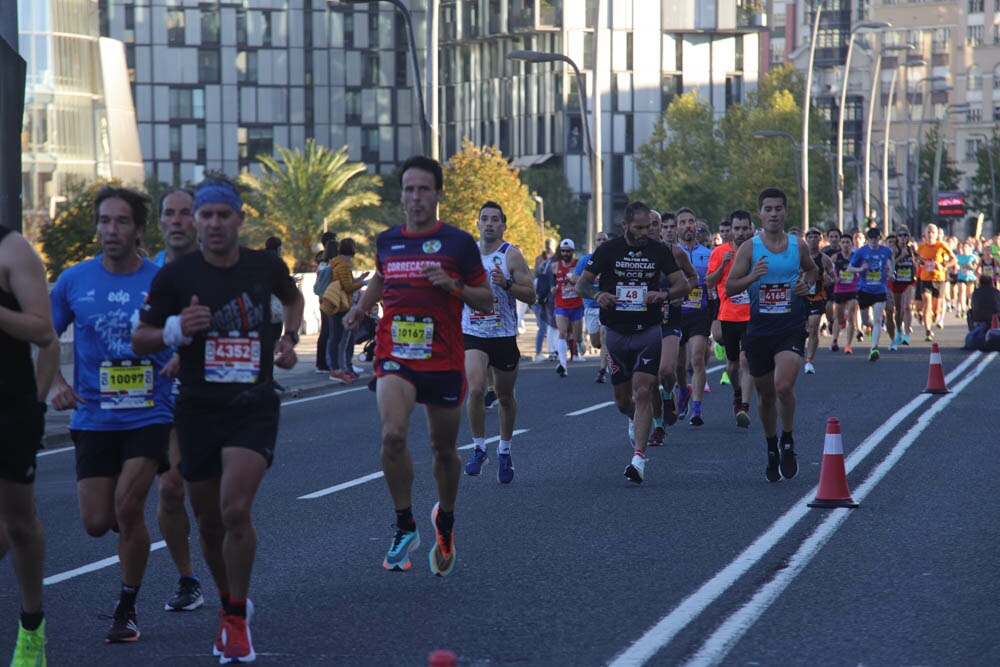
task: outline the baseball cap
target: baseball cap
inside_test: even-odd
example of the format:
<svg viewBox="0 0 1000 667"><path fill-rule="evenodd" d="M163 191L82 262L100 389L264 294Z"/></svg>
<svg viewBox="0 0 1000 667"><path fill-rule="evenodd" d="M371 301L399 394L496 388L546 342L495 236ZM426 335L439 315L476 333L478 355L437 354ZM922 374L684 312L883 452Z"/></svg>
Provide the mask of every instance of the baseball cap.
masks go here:
<svg viewBox="0 0 1000 667"><path fill-rule="evenodd" d="M572 240L567 238L562 240L559 245L559 249L567 248L565 249L575 250L575 245Z"/></svg>

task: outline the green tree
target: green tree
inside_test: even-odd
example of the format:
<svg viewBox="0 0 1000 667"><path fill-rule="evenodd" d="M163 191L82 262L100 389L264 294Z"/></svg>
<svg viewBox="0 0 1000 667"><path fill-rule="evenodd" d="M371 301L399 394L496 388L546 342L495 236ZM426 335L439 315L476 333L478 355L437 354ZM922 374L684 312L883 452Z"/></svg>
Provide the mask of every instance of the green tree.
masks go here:
<svg viewBox="0 0 1000 667"><path fill-rule="evenodd" d="M969 211L982 212L994 235L998 230L993 226L997 223L993 219L994 201L994 193L1000 193L1000 183L997 179L997 173L1000 168L1000 134L995 126L989 140L980 147L976 154L976 170L972 177L967 199ZM988 226L984 222L984 229ZM976 231L972 229L970 233Z"/></svg>
<svg viewBox="0 0 1000 667"><path fill-rule="evenodd" d="M440 216L442 220L468 231L478 240L479 234L476 224L480 207L485 201L494 201L502 207L507 218L507 228L505 239L519 246L530 261L542 245L543 235L534 217L535 202L531 198L531 192L519 178L519 171L510 165L496 146L478 147L465 138L459 151L451 157L444 171L445 196L440 206Z"/></svg>
<svg viewBox="0 0 1000 667"><path fill-rule="evenodd" d="M918 170L920 187L918 193L917 219L919 227L910 230L914 238L918 238L925 227L933 222L942 222L933 220L935 207L932 201L932 191L934 179L934 170L936 151L940 133L940 125L934 125L928 131L921 145ZM942 150L938 192L958 191L963 172L957 168L956 163L948 154L947 150Z"/></svg>
<svg viewBox="0 0 1000 667"><path fill-rule="evenodd" d="M261 172L260 177L245 173L238 180L251 191L245 196L250 208L246 233L250 237L276 235L282 239L283 249L290 254L294 271L312 270L314 249L325 225L339 237L352 236L359 243L368 241L379 227L378 221L357 214L358 210L379 205L381 201L378 193L381 177L366 174L366 165L348 162L347 145L336 151L319 145L312 139L308 139L304 151L277 146L278 159L271 155L258 155Z"/></svg>

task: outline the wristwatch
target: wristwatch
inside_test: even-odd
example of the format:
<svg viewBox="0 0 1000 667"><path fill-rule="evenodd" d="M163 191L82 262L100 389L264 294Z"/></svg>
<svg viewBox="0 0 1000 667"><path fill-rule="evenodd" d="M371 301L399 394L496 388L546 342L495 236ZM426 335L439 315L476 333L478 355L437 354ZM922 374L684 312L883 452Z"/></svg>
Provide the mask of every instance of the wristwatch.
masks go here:
<svg viewBox="0 0 1000 667"><path fill-rule="evenodd" d="M465 285L464 281L460 279L455 279L455 289L449 293L451 296L458 297L464 289Z"/></svg>
<svg viewBox="0 0 1000 667"><path fill-rule="evenodd" d="M509 291L513 285L513 281L509 278L507 278L506 281L505 285L501 288L505 290L505 291Z"/></svg>
<svg viewBox="0 0 1000 667"><path fill-rule="evenodd" d="M298 332L294 331L286 331L283 335L289 337L292 341L294 345L298 345L300 338Z"/></svg>

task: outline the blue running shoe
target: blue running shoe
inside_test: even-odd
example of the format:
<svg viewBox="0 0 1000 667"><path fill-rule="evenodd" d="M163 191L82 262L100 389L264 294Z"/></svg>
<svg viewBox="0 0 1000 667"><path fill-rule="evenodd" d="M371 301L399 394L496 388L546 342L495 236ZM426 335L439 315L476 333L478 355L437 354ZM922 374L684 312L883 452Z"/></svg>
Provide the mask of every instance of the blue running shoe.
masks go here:
<svg viewBox="0 0 1000 667"><path fill-rule="evenodd" d="M466 475L473 476L477 476L481 474L482 467L488 459L488 454L486 450L481 450L477 447L474 447L472 456L467 463L464 469Z"/></svg>
<svg viewBox="0 0 1000 667"><path fill-rule="evenodd" d="M684 419L687 415L689 407L689 404L692 392L691 385L678 389L677 412L678 419Z"/></svg>
<svg viewBox="0 0 1000 667"><path fill-rule="evenodd" d="M434 546L429 554L429 560L431 571L436 575L442 577L447 576L453 569L455 562L455 553L453 531L443 532L437 527L437 517L440 503L436 503L432 511L432 522L434 526L436 539Z"/></svg>
<svg viewBox="0 0 1000 667"><path fill-rule="evenodd" d="M383 562L383 567L388 570L403 571L409 570L412 564L409 557L409 553L419 547L420 542L418 530L406 531L397 528L396 532Z"/></svg>
<svg viewBox="0 0 1000 667"><path fill-rule="evenodd" d="M497 478L499 483L504 484L508 484L514 480L514 468L512 462L511 455L508 453L498 453L498 463Z"/></svg>

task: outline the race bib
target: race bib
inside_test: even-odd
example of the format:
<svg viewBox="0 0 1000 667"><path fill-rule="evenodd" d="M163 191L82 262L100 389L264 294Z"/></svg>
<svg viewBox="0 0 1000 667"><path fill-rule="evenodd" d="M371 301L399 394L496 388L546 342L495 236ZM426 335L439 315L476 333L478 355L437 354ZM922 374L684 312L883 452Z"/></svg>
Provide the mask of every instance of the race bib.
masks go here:
<svg viewBox="0 0 1000 667"><path fill-rule="evenodd" d="M731 297L730 298L730 302L734 305L746 305L750 303L750 299L749 294L746 289Z"/></svg>
<svg viewBox="0 0 1000 667"><path fill-rule="evenodd" d="M100 396L100 408L112 410L149 408L153 406L154 372L152 361L148 359L137 360L102 360L99 370Z"/></svg>
<svg viewBox="0 0 1000 667"><path fill-rule="evenodd" d="M931 272L935 271L936 266L936 262L932 260L924 260L923 265L924 271Z"/></svg>
<svg viewBox="0 0 1000 667"><path fill-rule="evenodd" d="M576 289L574 285L568 281L563 283L561 290L561 294L564 299L569 299L577 297Z"/></svg>
<svg viewBox="0 0 1000 667"><path fill-rule="evenodd" d="M792 295L791 286L787 284L761 284L758 294L758 312L761 314L773 315L778 314L786 314L791 312L791 297Z"/></svg>
<svg viewBox="0 0 1000 667"><path fill-rule="evenodd" d="M855 274L848 270L842 270L839 275L840 275L840 282L846 284L853 283L855 279Z"/></svg>
<svg viewBox="0 0 1000 667"><path fill-rule="evenodd" d="M912 281L912 267L906 266L908 267L897 267L896 272L896 282L908 282Z"/></svg>
<svg viewBox="0 0 1000 667"><path fill-rule="evenodd" d="M682 304L682 309L685 310L702 309L703 289L700 287L695 287L690 292L685 300Z"/></svg>
<svg viewBox="0 0 1000 667"><path fill-rule="evenodd" d="M259 337L253 336L224 336L214 335L207 338L205 344L204 378L206 382L253 384L259 378L261 349Z"/></svg>
<svg viewBox="0 0 1000 667"><path fill-rule="evenodd" d="M498 314L499 308L499 302L495 295L491 312L486 313L473 309L469 318L470 325L480 328L496 327L501 326L501 319Z"/></svg>
<svg viewBox="0 0 1000 667"><path fill-rule="evenodd" d="M881 277L882 273L881 270L868 270L865 275L867 284L877 284L881 282Z"/></svg>
<svg viewBox="0 0 1000 667"><path fill-rule="evenodd" d="M648 289L646 285L616 285L616 302L615 309L618 311L643 312L647 310L645 300Z"/></svg>
<svg viewBox="0 0 1000 667"><path fill-rule="evenodd" d="M392 356L403 359L431 359L434 327L433 318L395 315L391 326Z"/></svg>

